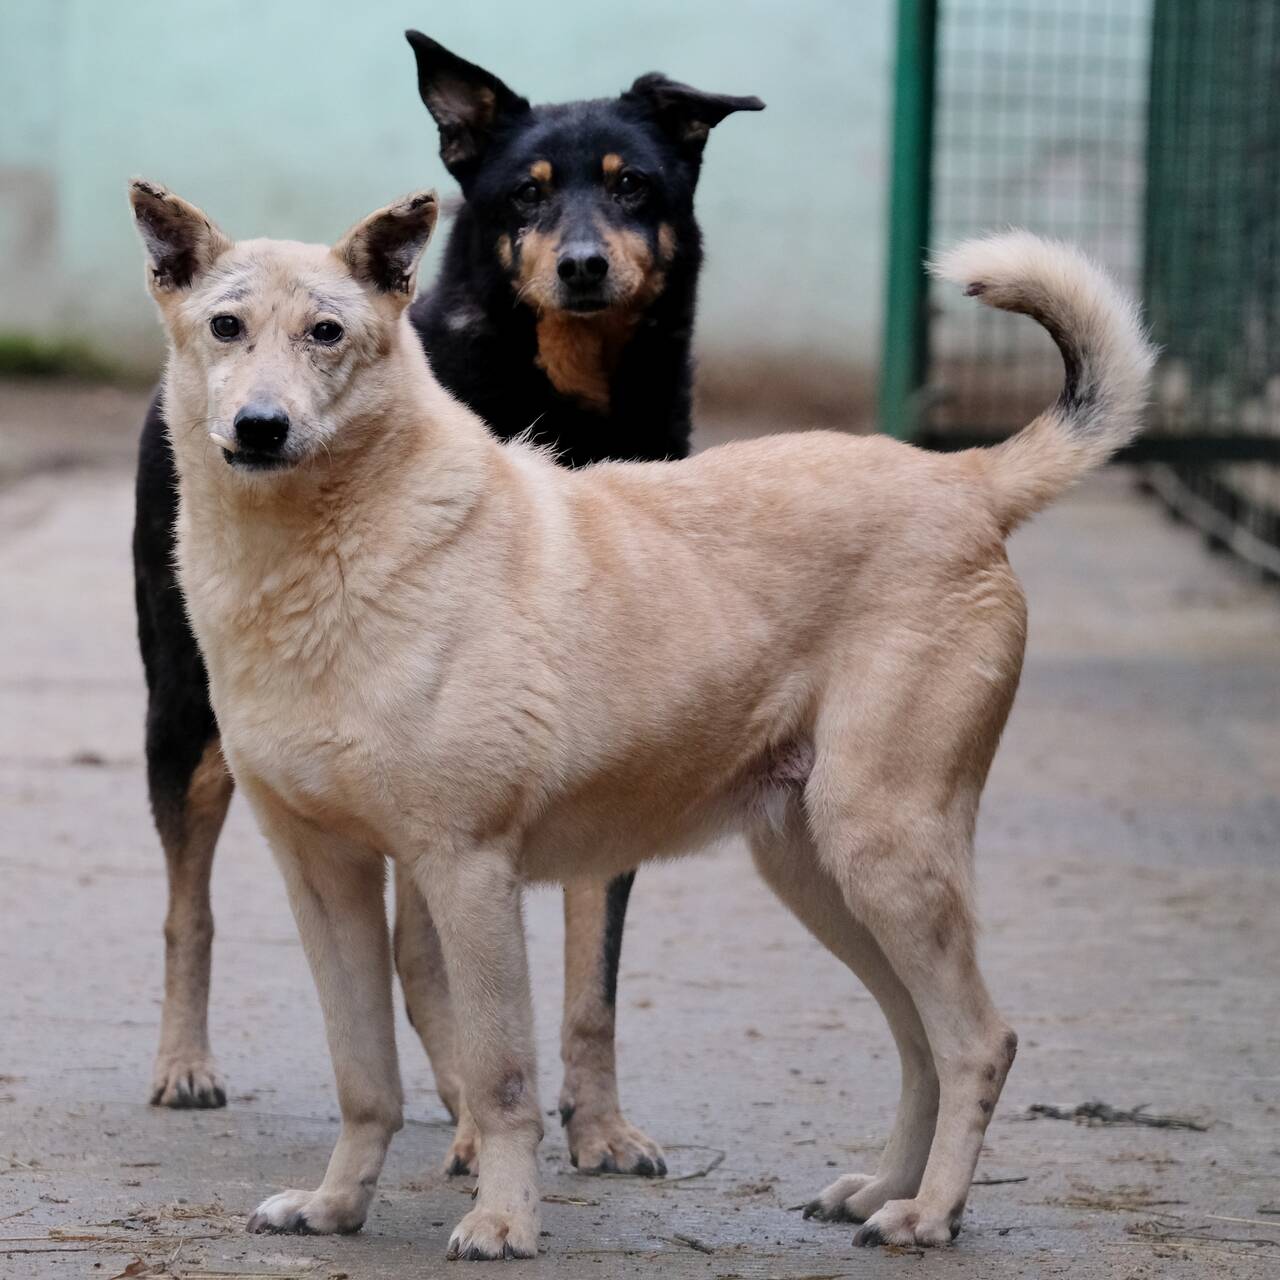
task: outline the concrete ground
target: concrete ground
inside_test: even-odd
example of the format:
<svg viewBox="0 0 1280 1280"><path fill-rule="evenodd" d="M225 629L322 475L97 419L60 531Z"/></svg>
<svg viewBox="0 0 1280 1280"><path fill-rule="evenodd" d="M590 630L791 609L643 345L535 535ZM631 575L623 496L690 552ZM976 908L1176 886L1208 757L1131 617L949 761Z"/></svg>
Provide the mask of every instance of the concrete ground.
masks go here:
<svg viewBox="0 0 1280 1280"><path fill-rule="evenodd" d="M998 1004L1022 1036L1022 1049L987 1140L961 1239L937 1255L851 1249L852 1228L804 1222L794 1207L844 1170L871 1168L896 1104L896 1056L876 1005L769 897L735 848L641 872L633 901L620 986L620 1060L628 1114L666 1146L672 1169L664 1183L577 1176L553 1120L543 1147L545 1253L521 1274L616 1277L660 1269L674 1277L965 1276L1270 1276L1280 1272L1280 650L1280 593L1253 583L1111 474L1094 481L1015 538L1011 550L1032 602L1032 629L1024 684L988 790L978 839L986 971ZM468 1185L439 1175L450 1132L413 1034L400 1025L409 1121L394 1145L367 1228L352 1238L247 1237L244 1216L270 1190L317 1183L336 1130L335 1100L317 1005L278 877L244 809L235 805L215 871L214 1043L232 1092L226 1111L173 1113L145 1105L158 1025L164 873L145 803L140 745L144 693L134 643L128 545L133 497L128 462L143 399L127 392L0 387L0 1110L0 1277L136 1275L389 1278L439 1274L449 1229L467 1205ZM541 889L528 902L546 1107L557 1095L558 895ZM1085 1125L1027 1116L1033 1104L1096 1101L1195 1118L1205 1130Z"/></svg>

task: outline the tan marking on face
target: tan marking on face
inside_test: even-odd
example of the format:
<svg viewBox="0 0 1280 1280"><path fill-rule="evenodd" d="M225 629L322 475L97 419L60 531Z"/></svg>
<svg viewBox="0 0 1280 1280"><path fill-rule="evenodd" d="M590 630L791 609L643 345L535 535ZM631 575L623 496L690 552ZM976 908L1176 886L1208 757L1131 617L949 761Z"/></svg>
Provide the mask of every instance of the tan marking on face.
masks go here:
<svg viewBox="0 0 1280 1280"><path fill-rule="evenodd" d="M512 245L509 235L503 234L498 239L496 245L497 256L504 269L510 270L513 260Z"/></svg>
<svg viewBox="0 0 1280 1280"><path fill-rule="evenodd" d="M533 228L527 228L519 234L517 242L519 257L517 294L519 298L540 311L558 306L559 282L557 272L560 238L558 233L550 233Z"/></svg>
<svg viewBox="0 0 1280 1280"><path fill-rule="evenodd" d="M602 168L603 172L606 177L613 177L623 169L624 162L621 156L616 153L608 153L603 157L602 164Z"/></svg>
<svg viewBox="0 0 1280 1280"><path fill-rule="evenodd" d="M531 176L537 181L544 184L551 184L553 172L550 162L544 159L534 162L531 166L529 171Z"/></svg>
<svg viewBox="0 0 1280 1280"><path fill-rule="evenodd" d="M661 293L665 283L665 265L656 261L645 237L638 232L601 223L599 227L600 235L607 249L615 306L636 309L646 307Z"/></svg>
<svg viewBox="0 0 1280 1280"><path fill-rule="evenodd" d="M659 227L658 236L659 255L664 262L669 262L675 257L676 239L674 228L668 223L663 222Z"/></svg>

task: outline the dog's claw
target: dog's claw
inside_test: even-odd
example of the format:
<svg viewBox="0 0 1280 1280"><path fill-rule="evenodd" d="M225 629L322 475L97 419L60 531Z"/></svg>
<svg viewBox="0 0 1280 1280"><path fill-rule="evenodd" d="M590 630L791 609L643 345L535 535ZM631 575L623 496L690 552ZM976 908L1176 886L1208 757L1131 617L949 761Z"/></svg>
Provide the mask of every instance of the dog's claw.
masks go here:
<svg viewBox="0 0 1280 1280"><path fill-rule="evenodd" d="M246 1232L254 1234L287 1234L310 1235L317 1234L311 1226L304 1214L300 1213L281 1223L274 1223L262 1213L256 1213L247 1221Z"/></svg>
<svg viewBox="0 0 1280 1280"><path fill-rule="evenodd" d="M468 1213L453 1231L446 1254L447 1260L476 1261L504 1261L519 1258L532 1258L537 1255L538 1227L538 1214L522 1213L508 1213L477 1208Z"/></svg>
<svg viewBox="0 0 1280 1280"><path fill-rule="evenodd" d="M958 1232L960 1209L950 1216L937 1214L929 1202L916 1199L902 1199L888 1202L854 1234L853 1244L860 1247L887 1245L911 1248L935 1248L949 1245Z"/></svg>
<svg viewBox="0 0 1280 1280"><path fill-rule="evenodd" d="M227 1096L216 1067L210 1058L188 1058L184 1061L171 1059L158 1063L150 1097L151 1105L180 1110L191 1109L218 1109L226 1106Z"/></svg>
<svg viewBox="0 0 1280 1280"><path fill-rule="evenodd" d="M253 1234L294 1234L299 1235L352 1234L360 1230L364 1224L367 1200L296 1190L275 1194L259 1205L246 1224L246 1232Z"/></svg>
<svg viewBox="0 0 1280 1280"><path fill-rule="evenodd" d="M569 1153L572 1166L587 1175L618 1174L646 1177L663 1177L668 1172L662 1149L645 1134L630 1123L617 1111L594 1116L571 1108L568 1126Z"/></svg>
<svg viewBox="0 0 1280 1280"><path fill-rule="evenodd" d="M891 1197L895 1188L899 1183L883 1175L853 1173L841 1176L804 1206L804 1218L827 1222L862 1224L870 1219Z"/></svg>

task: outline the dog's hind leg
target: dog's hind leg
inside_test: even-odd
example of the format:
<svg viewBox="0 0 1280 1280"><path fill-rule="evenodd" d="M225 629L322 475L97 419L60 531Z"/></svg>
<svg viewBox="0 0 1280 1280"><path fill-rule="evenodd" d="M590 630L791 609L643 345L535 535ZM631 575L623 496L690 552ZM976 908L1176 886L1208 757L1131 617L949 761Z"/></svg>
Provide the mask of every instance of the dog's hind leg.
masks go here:
<svg viewBox="0 0 1280 1280"><path fill-rule="evenodd" d="M441 939L455 1009L465 1097L480 1134L480 1166L476 1203L452 1232L447 1256L473 1261L537 1255L540 1215L536 1153L542 1134L533 1033L533 1020L521 904L521 886L512 858L499 848L436 849L416 859L413 878L424 894Z"/></svg>
<svg viewBox="0 0 1280 1280"><path fill-rule="evenodd" d="M207 1021L213 925L209 888L212 860L232 792L232 781L221 756L216 723L209 702L204 664L188 623L172 563L177 483L158 399L148 413L140 446L134 543L135 589L140 647L148 688L146 759L151 808L165 854L169 897L165 926L165 978L160 1040L152 1080L151 1103L173 1107L222 1107L226 1100L225 1088L210 1050Z"/></svg>
<svg viewBox="0 0 1280 1280"><path fill-rule="evenodd" d="M838 886L822 868L799 805L792 801L781 828L762 820L749 835L756 867L776 894L825 946L848 965L877 1000L890 1025L900 1059L901 1091L895 1123L874 1174L848 1174L836 1180L805 1207L805 1216L831 1221L863 1222L891 1199L914 1196L919 1186L933 1138L938 1105L938 1082L929 1045L912 999L869 932L850 916Z"/></svg>
<svg viewBox="0 0 1280 1280"><path fill-rule="evenodd" d="M259 1205L246 1226L250 1232L348 1233L360 1230L369 1208L392 1135L402 1126L402 1097L394 1035L391 960L384 900L384 868L379 855L302 822L256 787L245 787L280 868L320 999L337 1086L342 1124L321 1185L315 1191L289 1190L273 1195Z"/></svg>
<svg viewBox="0 0 1280 1280"><path fill-rule="evenodd" d="M952 831L922 835L940 815L922 815L905 805L900 811L901 822L869 828L860 822L818 834L819 845L853 917L863 922L911 998L928 1039L939 1084L938 1114L927 1164L916 1193L891 1199L870 1216L855 1236L855 1244L934 1245L945 1244L957 1234L984 1135L1016 1051L1017 1037L995 1011L976 963L976 930L970 908L967 876L949 870L968 856L964 819L951 822ZM835 866L842 859L844 874Z"/></svg>
<svg viewBox="0 0 1280 1280"><path fill-rule="evenodd" d="M403 990L408 1016L430 1060L438 1094L458 1127L445 1161L445 1173L453 1177L478 1172L478 1134L463 1096L463 1073L458 1059L457 1030L440 938L424 899L406 869L397 863L395 873L394 960Z"/></svg>
<svg viewBox="0 0 1280 1280"><path fill-rule="evenodd" d="M225 1088L211 1051L208 1032L208 1012L213 924L210 896L210 877L215 847L234 788L216 734L207 741L184 786L174 775L175 753L149 733L147 749L152 807L166 857L169 903L164 925L165 977L160 1040L153 1074L151 1103L183 1109L225 1106Z"/></svg>
<svg viewBox="0 0 1280 1280"><path fill-rule="evenodd" d="M606 883L590 880L569 882L564 889L565 952L565 988L562 1040L564 1079L558 1108L566 1130L572 1163L583 1173L629 1173L645 1176L664 1176L667 1170L661 1147L628 1122L621 1112L617 1087L615 1034L617 978L625 915L635 873L628 873Z"/></svg>
<svg viewBox="0 0 1280 1280"><path fill-rule="evenodd" d="M816 759L803 802L822 866L840 891L851 918L870 934L898 981L909 994L929 1043L939 1084L938 1113L928 1160L916 1194L889 1200L855 1233L855 1244L944 1245L958 1232L982 1141L1016 1051L1017 1038L994 1008L977 964L973 888L973 839L979 796L1014 693L1020 668L1023 616L998 569L987 577L963 586L962 605L951 617L937 608L929 626L906 628L877 651L870 670L856 671L854 681L825 701L815 732Z"/></svg>

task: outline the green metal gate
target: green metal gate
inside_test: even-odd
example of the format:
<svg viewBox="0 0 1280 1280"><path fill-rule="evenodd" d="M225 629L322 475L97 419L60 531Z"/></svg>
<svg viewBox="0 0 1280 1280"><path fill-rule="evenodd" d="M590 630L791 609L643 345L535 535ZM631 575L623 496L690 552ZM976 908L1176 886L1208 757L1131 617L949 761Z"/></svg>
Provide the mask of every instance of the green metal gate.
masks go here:
<svg viewBox="0 0 1280 1280"><path fill-rule="evenodd" d="M885 431L930 447L958 448L1000 437L1023 424L1057 392L1061 365L1048 337L1016 318L974 306L927 281L922 267L930 248L1010 223L1079 243L1146 299L1154 336L1163 349L1148 430L1121 458L1149 463L1145 477L1169 504L1258 566L1280 574L1280 110L1280 0L900 0L881 423Z"/></svg>

